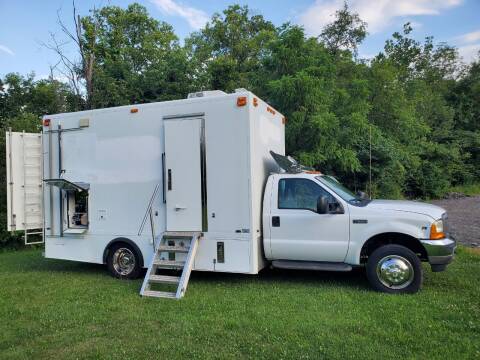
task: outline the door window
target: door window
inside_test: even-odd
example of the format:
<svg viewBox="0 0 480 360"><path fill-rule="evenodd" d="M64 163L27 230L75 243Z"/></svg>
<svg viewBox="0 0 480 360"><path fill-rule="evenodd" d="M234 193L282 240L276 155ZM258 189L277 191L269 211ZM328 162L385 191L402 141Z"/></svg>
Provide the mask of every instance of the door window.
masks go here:
<svg viewBox="0 0 480 360"><path fill-rule="evenodd" d="M310 210L316 212L317 210L317 201L320 196L326 196L330 204L336 202L332 195L330 194L320 186L311 180L298 178L287 178L283 179L280 179L278 187L278 209L301 209Z"/></svg>

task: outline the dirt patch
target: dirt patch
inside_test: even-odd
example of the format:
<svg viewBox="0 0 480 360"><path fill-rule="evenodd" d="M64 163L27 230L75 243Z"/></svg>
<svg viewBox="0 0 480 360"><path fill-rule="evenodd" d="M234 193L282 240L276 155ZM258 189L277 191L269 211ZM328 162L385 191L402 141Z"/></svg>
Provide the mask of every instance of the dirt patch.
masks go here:
<svg viewBox="0 0 480 360"><path fill-rule="evenodd" d="M466 246L473 247L480 247L480 196L464 197L455 197L457 196L446 199L432 201L432 203L441 207L447 210L448 216L449 231L458 242Z"/></svg>

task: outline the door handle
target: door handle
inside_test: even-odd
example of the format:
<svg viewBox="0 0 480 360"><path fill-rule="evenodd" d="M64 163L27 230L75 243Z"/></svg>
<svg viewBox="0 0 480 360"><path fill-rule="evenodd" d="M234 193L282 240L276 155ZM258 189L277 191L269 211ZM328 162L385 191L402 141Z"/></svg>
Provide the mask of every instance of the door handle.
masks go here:
<svg viewBox="0 0 480 360"><path fill-rule="evenodd" d="M275 227L280 227L280 217L278 216L272 216L272 226Z"/></svg>
<svg viewBox="0 0 480 360"><path fill-rule="evenodd" d="M168 184L167 186L167 190L172 190L172 173L171 169L168 169L168 173L167 177L168 175L167 184Z"/></svg>
<svg viewBox="0 0 480 360"><path fill-rule="evenodd" d="M180 206L175 206L175 211L185 210L188 208Z"/></svg>

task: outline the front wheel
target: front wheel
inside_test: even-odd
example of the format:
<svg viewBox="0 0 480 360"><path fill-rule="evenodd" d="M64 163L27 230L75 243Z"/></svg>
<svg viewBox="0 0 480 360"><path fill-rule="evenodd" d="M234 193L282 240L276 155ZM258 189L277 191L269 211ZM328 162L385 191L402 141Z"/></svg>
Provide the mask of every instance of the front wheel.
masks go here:
<svg viewBox="0 0 480 360"><path fill-rule="evenodd" d="M421 287L423 280L423 274L421 262L417 255L409 249L400 245L385 245L375 250L368 258L366 269L367 277L374 289L378 291L395 294L400 293L417 293Z"/></svg>
<svg viewBox="0 0 480 360"><path fill-rule="evenodd" d="M141 271L140 260L139 255L133 247L127 244L123 243L117 243L112 246L109 250L107 259L107 263L108 269L111 275L117 278L126 279L134 279L138 277Z"/></svg>

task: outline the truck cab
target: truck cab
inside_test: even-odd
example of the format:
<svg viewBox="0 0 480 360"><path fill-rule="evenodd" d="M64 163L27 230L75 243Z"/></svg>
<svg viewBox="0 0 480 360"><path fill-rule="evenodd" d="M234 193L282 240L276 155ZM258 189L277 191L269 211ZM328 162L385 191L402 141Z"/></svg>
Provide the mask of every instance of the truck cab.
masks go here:
<svg viewBox="0 0 480 360"><path fill-rule="evenodd" d="M348 271L355 267L365 267L368 279L376 290L391 293L414 293L420 289L423 278L421 261L429 262L433 271L442 271L452 261L456 242L448 237L446 225L447 216L445 210L434 205L413 201L383 200L371 200L354 194L333 177L310 171L271 174L267 180L264 196L263 218L264 252L267 259L277 268L343 271Z"/></svg>

